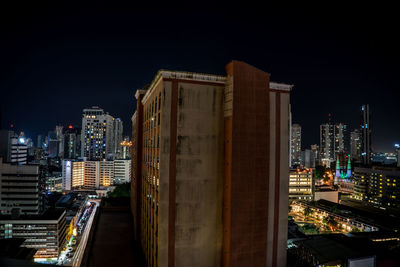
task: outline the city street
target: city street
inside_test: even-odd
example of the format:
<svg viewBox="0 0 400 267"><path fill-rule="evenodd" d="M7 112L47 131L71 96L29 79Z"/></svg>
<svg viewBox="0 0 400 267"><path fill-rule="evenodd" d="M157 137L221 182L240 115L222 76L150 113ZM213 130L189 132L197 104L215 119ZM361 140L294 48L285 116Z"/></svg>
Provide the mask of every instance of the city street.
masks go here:
<svg viewBox="0 0 400 267"><path fill-rule="evenodd" d="M72 235L65 248L61 253L57 265L73 266L80 266L85 250L87 243L89 234L93 223L97 208L99 205L99 201L94 200L90 200L85 210L79 220L77 224L76 235Z"/></svg>

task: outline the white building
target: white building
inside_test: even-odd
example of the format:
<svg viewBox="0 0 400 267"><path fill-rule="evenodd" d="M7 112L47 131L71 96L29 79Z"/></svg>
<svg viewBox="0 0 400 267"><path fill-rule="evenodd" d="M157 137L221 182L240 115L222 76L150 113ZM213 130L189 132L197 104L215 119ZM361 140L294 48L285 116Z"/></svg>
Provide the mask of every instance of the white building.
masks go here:
<svg viewBox="0 0 400 267"><path fill-rule="evenodd" d="M113 178L114 184L119 184L123 183L130 182L131 178L131 160L115 160L114 163L114 180Z"/></svg>
<svg viewBox="0 0 400 267"><path fill-rule="evenodd" d="M11 214L12 209L19 209L16 211L22 214L39 214L41 209L41 197L39 187L39 165L18 165L3 163L0 159L0 208L1 214Z"/></svg>
<svg viewBox="0 0 400 267"><path fill-rule="evenodd" d="M28 149L28 147L26 143L26 139L22 136L18 137L19 136L15 135L11 137L11 163L16 164L23 165L27 163Z"/></svg>
<svg viewBox="0 0 400 267"><path fill-rule="evenodd" d="M70 160L63 160L62 163L62 190L65 191L70 191L72 187L72 161Z"/></svg>

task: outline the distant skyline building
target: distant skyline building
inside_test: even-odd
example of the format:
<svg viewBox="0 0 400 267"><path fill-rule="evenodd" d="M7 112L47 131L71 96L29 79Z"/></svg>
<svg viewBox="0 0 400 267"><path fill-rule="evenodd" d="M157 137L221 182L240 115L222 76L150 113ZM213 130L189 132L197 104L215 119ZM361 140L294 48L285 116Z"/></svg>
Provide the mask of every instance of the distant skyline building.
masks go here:
<svg viewBox="0 0 400 267"><path fill-rule="evenodd" d="M121 149L121 144L123 140L122 135L123 137L123 123L120 118L115 118L113 122L113 153L114 159L119 158L120 158L122 152Z"/></svg>
<svg viewBox="0 0 400 267"><path fill-rule="evenodd" d="M132 142L128 136L126 136L122 142L121 145L121 152L119 158L120 159L130 159L131 157L131 152Z"/></svg>
<svg viewBox="0 0 400 267"><path fill-rule="evenodd" d="M361 106L361 159L363 164L366 165L370 165L372 161L372 157L371 138L371 118L370 109L368 104Z"/></svg>
<svg viewBox="0 0 400 267"><path fill-rule="evenodd" d="M399 167L400 169L400 144L395 144L396 155L397 161L397 167Z"/></svg>
<svg viewBox="0 0 400 267"><path fill-rule="evenodd" d="M291 165L289 166L296 166L301 164L301 152L302 154L301 147L301 131L302 133L301 126L298 124L292 124L291 131Z"/></svg>
<svg viewBox="0 0 400 267"><path fill-rule="evenodd" d="M350 152L351 158L357 162L359 162L361 159L361 150L362 146L361 133L359 129L355 129L355 130L351 132L350 137Z"/></svg>
<svg viewBox="0 0 400 267"><path fill-rule="evenodd" d="M96 106L91 107L83 110L82 122L81 139L81 156L87 158L87 160L101 160L106 159L112 155L114 146L113 139L114 132L113 130L114 118L102 109Z"/></svg>
<svg viewBox="0 0 400 267"><path fill-rule="evenodd" d="M331 163L335 162L336 156L339 153L347 153L349 150L349 143L348 126L343 123L339 123L333 124L330 120L330 115L329 118L329 122L324 124L320 125L320 137L321 163L329 168L331 165Z"/></svg>
<svg viewBox="0 0 400 267"><path fill-rule="evenodd" d="M274 267L286 265L289 169L289 97L292 86L270 82L269 74L242 62L234 61L226 65L227 76L175 71L159 71L151 84L145 89L136 91L137 109L132 118L133 147L132 152L132 174L131 205L134 216L135 236L141 241L148 266L245 266Z"/></svg>
<svg viewBox="0 0 400 267"><path fill-rule="evenodd" d="M80 129L76 128L75 128L71 125L69 125L66 130L65 130L63 139L64 141L64 149L63 147L64 153L63 158L66 159L76 159L81 156L80 155L81 151L81 145L80 147L81 141L81 134Z"/></svg>

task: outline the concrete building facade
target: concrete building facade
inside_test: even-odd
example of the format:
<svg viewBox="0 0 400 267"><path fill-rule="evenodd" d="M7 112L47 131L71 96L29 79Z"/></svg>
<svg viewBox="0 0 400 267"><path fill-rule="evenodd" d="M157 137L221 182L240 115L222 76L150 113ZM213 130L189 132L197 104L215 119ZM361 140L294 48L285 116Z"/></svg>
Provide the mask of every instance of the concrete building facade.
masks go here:
<svg viewBox="0 0 400 267"><path fill-rule="evenodd" d="M289 166L297 166L301 164L301 126L298 124L293 124L291 128L291 141L290 139L291 145L291 165Z"/></svg>
<svg viewBox="0 0 400 267"><path fill-rule="evenodd" d="M269 82L269 74L243 63L235 60L226 66L227 76L160 70L149 87L136 92L137 109L132 119L133 128L132 171L132 207L135 220L135 236L141 240L148 266L285 266L287 229L287 225L289 161L289 93L292 86Z"/></svg>

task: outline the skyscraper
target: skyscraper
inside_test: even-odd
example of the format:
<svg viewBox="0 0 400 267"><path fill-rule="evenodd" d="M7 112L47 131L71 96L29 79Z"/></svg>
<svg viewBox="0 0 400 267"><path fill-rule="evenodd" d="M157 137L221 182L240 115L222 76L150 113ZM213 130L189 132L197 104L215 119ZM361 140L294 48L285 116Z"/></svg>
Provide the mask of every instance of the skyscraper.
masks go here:
<svg viewBox="0 0 400 267"><path fill-rule="evenodd" d="M80 142L81 136L80 129L76 128L75 128L71 125L69 125L65 131L64 136L64 153L63 158L68 159L77 159L80 155Z"/></svg>
<svg viewBox="0 0 400 267"><path fill-rule="evenodd" d="M362 148L361 139L361 134L359 130L360 129L356 129L350 133L350 152L351 158L358 162L361 160L361 146Z"/></svg>
<svg viewBox="0 0 400 267"><path fill-rule="evenodd" d="M137 109L132 119L133 126L132 175L132 209L135 220L135 234L142 242L148 266L279 266L285 266L286 254L289 162L289 97L291 86L270 82L268 74L244 63L233 61L226 66L227 76L171 71L159 71L149 87L136 92Z"/></svg>
<svg viewBox="0 0 400 267"><path fill-rule="evenodd" d="M371 137L371 130L370 115L370 111L369 106L367 103L366 105L362 105L361 110L361 159L363 164L366 165L370 165L370 164L372 160Z"/></svg>
<svg viewBox="0 0 400 267"><path fill-rule="evenodd" d="M114 118L107 113L104 112L104 110L98 107L94 106L94 107L83 110L82 124L81 139L81 156L87 158L87 160L100 160L105 159L110 156L112 156L113 150L113 124Z"/></svg>
<svg viewBox="0 0 400 267"><path fill-rule="evenodd" d="M291 166L300 165L301 161L301 126L298 124L293 124L291 128Z"/></svg>
<svg viewBox="0 0 400 267"><path fill-rule="evenodd" d="M339 153L346 153L349 149L349 141L348 128L346 124L340 123L332 124L329 116L329 122L324 124L320 125L320 139L321 159L321 163L329 168L330 164L335 161L336 155Z"/></svg>
<svg viewBox="0 0 400 267"><path fill-rule="evenodd" d="M114 159L122 157L121 156L121 152L122 154L121 148L121 144L123 140L122 138L123 132L123 123L121 119L120 118L116 118L113 122L114 123L113 126L113 157Z"/></svg>

